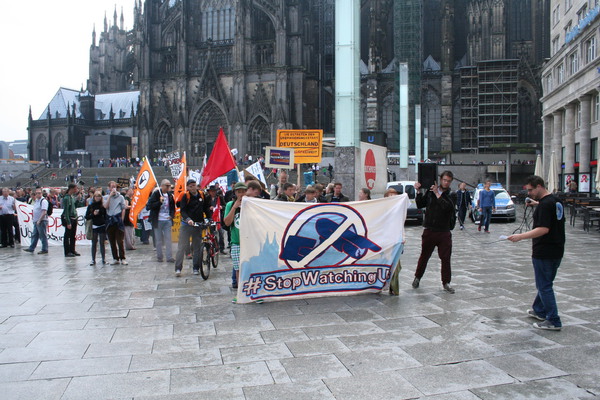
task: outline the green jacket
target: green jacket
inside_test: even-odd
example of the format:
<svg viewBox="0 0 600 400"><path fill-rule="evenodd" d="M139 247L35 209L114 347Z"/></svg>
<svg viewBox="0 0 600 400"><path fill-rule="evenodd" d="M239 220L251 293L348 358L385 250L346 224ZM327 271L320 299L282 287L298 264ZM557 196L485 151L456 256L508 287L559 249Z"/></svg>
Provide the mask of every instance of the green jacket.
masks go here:
<svg viewBox="0 0 600 400"><path fill-rule="evenodd" d="M65 195L63 199L62 200L62 205L63 211L62 215L64 218L75 219L77 218L77 213L75 205L75 200L72 195Z"/></svg>

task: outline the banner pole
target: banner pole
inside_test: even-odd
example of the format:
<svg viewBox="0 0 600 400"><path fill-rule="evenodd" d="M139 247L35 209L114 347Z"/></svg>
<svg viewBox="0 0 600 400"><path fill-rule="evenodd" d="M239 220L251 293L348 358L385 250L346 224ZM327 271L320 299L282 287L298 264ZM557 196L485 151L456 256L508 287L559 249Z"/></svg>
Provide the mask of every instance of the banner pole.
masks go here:
<svg viewBox="0 0 600 400"><path fill-rule="evenodd" d="M301 164L298 163L297 166L297 189L301 188L300 187L301 178L300 180L301 169Z"/></svg>

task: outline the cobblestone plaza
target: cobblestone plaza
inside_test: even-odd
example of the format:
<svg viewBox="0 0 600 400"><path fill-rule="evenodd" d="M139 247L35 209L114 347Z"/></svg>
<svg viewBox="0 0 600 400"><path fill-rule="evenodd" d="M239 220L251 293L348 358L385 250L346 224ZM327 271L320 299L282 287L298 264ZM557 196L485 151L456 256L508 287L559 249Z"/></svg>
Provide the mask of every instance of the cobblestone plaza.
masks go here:
<svg viewBox="0 0 600 400"><path fill-rule="evenodd" d="M525 312L535 296L530 241L515 243L497 240L519 227L520 219L513 223L493 223L490 234L478 233L473 223L453 232L453 295L443 292L435 252L419 289L410 288L420 248L421 226L407 226L407 244L402 260L400 297L386 294L334 297L243 305L231 304L234 293L230 287L231 259L226 255L207 281L193 274L187 264L180 279L175 277L172 264L156 262L151 246L138 245L138 250L128 253L128 266L89 266L89 247L78 246L81 257L64 259L61 248L51 247L49 255L31 255L18 248L0 249L0 398L7 399L364 399L376 398L477 399L555 399L592 398L600 395L600 306L599 231L583 232L580 220L575 227L567 226L567 250L554 285L564 326L561 332L535 330Z"/></svg>

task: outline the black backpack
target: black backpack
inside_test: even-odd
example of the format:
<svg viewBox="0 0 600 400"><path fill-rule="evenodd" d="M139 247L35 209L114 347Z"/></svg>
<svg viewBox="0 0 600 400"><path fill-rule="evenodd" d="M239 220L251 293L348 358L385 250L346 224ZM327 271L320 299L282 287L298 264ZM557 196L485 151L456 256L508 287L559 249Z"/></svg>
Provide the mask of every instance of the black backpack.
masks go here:
<svg viewBox="0 0 600 400"><path fill-rule="evenodd" d="M52 202L51 202L46 198L44 199L48 202L47 213L48 216L52 216L53 210L53 206Z"/></svg>

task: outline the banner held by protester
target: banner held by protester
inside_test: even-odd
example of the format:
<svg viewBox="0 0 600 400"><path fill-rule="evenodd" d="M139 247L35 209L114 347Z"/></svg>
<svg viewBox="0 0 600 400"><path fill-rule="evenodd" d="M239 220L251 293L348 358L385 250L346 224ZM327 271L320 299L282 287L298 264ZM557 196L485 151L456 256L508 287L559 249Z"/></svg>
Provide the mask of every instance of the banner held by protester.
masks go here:
<svg viewBox="0 0 600 400"><path fill-rule="evenodd" d="M408 199L407 194L365 202L307 204L279 202L245 197L242 203L240 225L240 278L237 299L238 304L260 300L277 300L293 298L316 297L381 291L389 278L401 255Z"/></svg>

